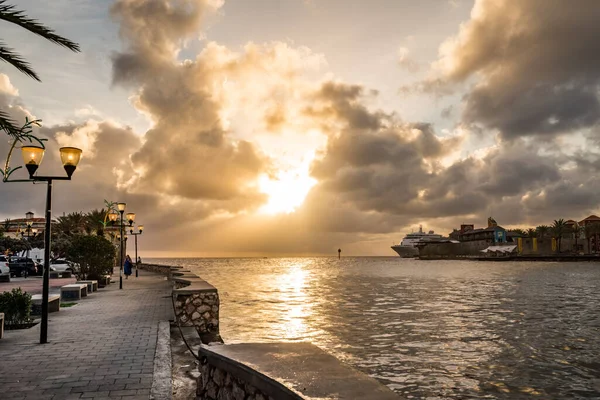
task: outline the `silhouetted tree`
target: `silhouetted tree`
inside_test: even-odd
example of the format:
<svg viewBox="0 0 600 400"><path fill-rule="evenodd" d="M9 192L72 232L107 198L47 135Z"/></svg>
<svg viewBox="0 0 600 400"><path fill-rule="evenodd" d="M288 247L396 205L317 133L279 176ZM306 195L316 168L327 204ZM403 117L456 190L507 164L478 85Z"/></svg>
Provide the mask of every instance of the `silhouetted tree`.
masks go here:
<svg viewBox="0 0 600 400"><path fill-rule="evenodd" d="M555 219L552 228L553 234L554 236L557 240L557 247L559 254L561 251L561 244L562 238L566 231L567 227L565 223L565 220L561 218L562 219L556 220Z"/></svg>

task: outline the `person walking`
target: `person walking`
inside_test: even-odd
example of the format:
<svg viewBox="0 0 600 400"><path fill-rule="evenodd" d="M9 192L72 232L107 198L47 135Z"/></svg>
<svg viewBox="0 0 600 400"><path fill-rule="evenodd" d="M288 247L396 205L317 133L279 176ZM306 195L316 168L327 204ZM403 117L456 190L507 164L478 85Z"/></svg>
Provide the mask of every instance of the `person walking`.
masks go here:
<svg viewBox="0 0 600 400"><path fill-rule="evenodd" d="M126 277L127 280L128 278L128 276L132 274L132 268L133 264L131 259L129 255L127 255L125 260L124 267L124 273Z"/></svg>

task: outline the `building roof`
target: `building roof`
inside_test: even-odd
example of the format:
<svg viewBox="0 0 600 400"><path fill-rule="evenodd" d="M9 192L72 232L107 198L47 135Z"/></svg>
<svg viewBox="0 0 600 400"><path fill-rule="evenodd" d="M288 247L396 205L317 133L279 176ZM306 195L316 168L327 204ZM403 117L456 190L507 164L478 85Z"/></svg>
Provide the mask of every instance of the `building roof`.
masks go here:
<svg viewBox="0 0 600 400"><path fill-rule="evenodd" d="M494 232L497 230L506 230L500 226L494 226L492 227L475 229L463 232L462 235L470 235L487 232Z"/></svg>
<svg viewBox="0 0 600 400"><path fill-rule="evenodd" d="M600 222L600 217L599 217L595 215L591 215L579 222L580 224L584 224L586 222Z"/></svg>

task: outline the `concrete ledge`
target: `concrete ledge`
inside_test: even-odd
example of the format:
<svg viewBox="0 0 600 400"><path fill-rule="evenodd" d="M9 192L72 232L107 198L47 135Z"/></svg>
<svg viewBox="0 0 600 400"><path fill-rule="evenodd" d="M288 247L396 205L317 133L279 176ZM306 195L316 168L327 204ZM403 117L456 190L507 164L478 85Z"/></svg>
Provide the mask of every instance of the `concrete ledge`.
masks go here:
<svg viewBox="0 0 600 400"><path fill-rule="evenodd" d="M87 284L71 284L60 287L61 294L60 297L61 301L68 300L81 300L81 298L87 296Z"/></svg>
<svg viewBox="0 0 600 400"><path fill-rule="evenodd" d="M353 369L310 343L254 343L226 345L202 346L198 354L206 363L246 384L251 385L264 394L279 400L326 398L343 400L345 399L396 400L400 398L391 390L374 379ZM207 386L212 383L214 392L214 378Z"/></svg>
<svg viewBox="0 0 600 400"><path fill-rule="evenodd" d="M48 313L56 312L60 311L60 295L52 295L50 294L48 298ZM36 294L32 296L32 313L38 315L42 313L42 302L43 294Z"/></svg>
<svg viewBox="0 0 600 400"><path fill-rule="evenodd" d="M4 313L0 313L0 339L2 339L4 335Z"/></svg>
<svg viewBox="0 0 600 400"><path fill-rule="evenodd" d="M158 332L157 343L154 360L154 366L153 379L150 397L149 398L154 400L168 400L172 399L172 374L170 338L170 323L167 321L160 321L158 325Z"/></svg>
<svg viewBox="0 0 600 400"><path fill-rule="evenodd" d="M96 280L80 280L75 282L77 283L75 284L86 284L88 289L87 288L88 293L95 292L98 290L98 281Z"/></svg>

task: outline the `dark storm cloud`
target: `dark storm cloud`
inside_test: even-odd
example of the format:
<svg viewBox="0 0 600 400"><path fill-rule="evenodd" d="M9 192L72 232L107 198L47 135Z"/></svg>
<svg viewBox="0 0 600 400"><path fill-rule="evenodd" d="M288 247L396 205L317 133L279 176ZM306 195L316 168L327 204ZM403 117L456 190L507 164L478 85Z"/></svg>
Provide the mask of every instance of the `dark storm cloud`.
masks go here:
<svg viewBox="0 0 600 400"><path fill-rule="evenodd" d="M442 71L442 77L434 77L417 85L426 90L439 90L474 77L476 82L465 96L464 122L480 124L488 129L498 129L506 139L529 135L567 133L596 124L600 118L600 106L597 95L600 82L600 43L597 39L600 35L600 2L593 0L580 0L576 4L564 1L526 0L516 2L507 0L478 0L475 4L471 19L461 27L459 34L441 47L441 57L437 65Z"/></svg>
<svg viewBox="0 0 600 400"><path fill-rule="evenodd" d="M303 207L303 212L319 215L313 221L315 227L342 232L354 230L358 232L385 232L399 225L403 226L425 219L439 219L452 222L456 226L463 222L484 224L488 214L495 214L504 224L541 223L564 217L577 219L595 208L599 200L592 192L600 166L598 158L564 154L560 147L551 142L545 143L522 139L501 142L482 156L460 159L442 167L442 159L458 149L462 142L462 137L439 138L429 124L410 124L394 123L394 117L380 112L370 114L369 118L380 120L366 128L362 123L356 126L348 116L354 114L347 104L352 104L363 112L369 112L361 102L360 89L351 87L336 91L335 101L329 105L344 104L345 113L330 112L341 120L339 131L331 133L327 147L313 163L311 173L320 183L313 188ZM350 99L345 102L339 98L343 93ZM571 207L567 207L570 195L572 199ZM321 91L321 100L328 99Z"/></svg>

